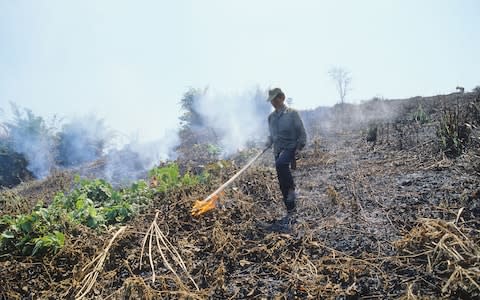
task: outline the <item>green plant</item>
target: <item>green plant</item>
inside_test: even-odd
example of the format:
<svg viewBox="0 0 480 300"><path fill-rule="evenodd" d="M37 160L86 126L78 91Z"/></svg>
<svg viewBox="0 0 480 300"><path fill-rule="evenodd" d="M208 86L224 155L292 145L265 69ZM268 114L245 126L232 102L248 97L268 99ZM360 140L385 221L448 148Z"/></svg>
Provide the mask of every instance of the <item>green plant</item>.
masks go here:
<svg viewBox="0 0 480 300"><path fill-rule="evenodd" d="M133 209L138 209L142 206L149 204L149 203L153 196L154 192L144 180L139 180L139 181L132 183L130 187L123 190L122 195L123 200L127 202L132 204Z"/></svg>
<svg viewBox="0 0 480 300"><path fill-rule="evenodd" d="M126 222L146 200L146 183L138 183L129 189L117 191L113 189L111 185L102 180L82 180L76 177L77 187L70 194L58 193L48 207L43 207L40 202L30 213L13 216L5 215L0 218L0 253L6 253L19 252L24 255L38 255L46 253L54 253L63 247L65 239L64 232L67 224L74 225L81 224L91 228L100 229L107 225Z"/></svg>
<svg viewBox="0 0 480 300"><path fill-rule="evenodd" d="M203 172L200 177L187 172L182 177L177 164L171 164L165 167L153 168L149 173L151 179L157 178L157 185L152 189L143 179L134 183L128 188L116 190L107 182L100 179L90 180L80 179L77 175L75 179L76 187L69 194L57 193L48 207L44 207L40 202L29 214L21 214L16 216L4 215L0 218L0 255L7 253L20 253L24 255L41 255L47 253L55 253L65 245L65 231L69 227L81 224L93 229L101 230L109 225L126 222L145 205L149 204L154 193L159 192L165 192L175 188L192 186L201 183L207 182L209 178L208 172Z"/></svg>
<svg viewBox="0 0 480 300"><path fill-rule="evenodd" d="M33 239L33 242L35 245L32 251L32 255L36 255L37 253L41 253L49 251L51 251L55 253L64 246L65 238L64 234L63 233L58 231L54 231L54 232L38 238Z"/></svg>
<svg viewBox="0 0 480 300"><path fill-rule="evenodd" d="M64 235L59 231L64 229L58 213L49 210L39 205L29 214L22 214L15 217L7 215L3 216L0 220L1 228L5 229L0 236L0 253L5 253L18 251L24 255L33 255L41 253L50 252L54 253L64 245Z"/></svg>
<svg viewBox="0 0 480 300"><path fill-rule="evenodd" d="M213 144L207 144L207 151L209 155L216 157L220 154L222 150L220 146Z"/></svg>
<svg viewBox="0 0 480 300"><path fill-rule="evenodd" d="M92 200L88 198L86 194L82 194L75 200L75 209L69 212L69 215L72 221L82 224L86 225L91 228L97 228L99 225L105 223L102 215L97 213L97 210Z"/></svg>
<svg viewBox="0 0 480 300"><path fill-rule="evenodd" d="M460 121L459 113L458 108L454 110L449 110L445 109L438 127L437 128L437 136L439 137L441 149L447 156L452 158L460 155L463 151L469 139L470 133L469 127L464 124L466 123Z"/></svg>
<svg viewBox="0 0 480 300"><path fill-rule="evenodd" d="M149 175L151 182L154 182L155 189L159 192L165 192L170 189L177 186L179 182L180 173L177 164L172 163L164 167L155 167L149 171Z"/></svg>
<svg viewBox="0 0 480 300"><path fill-rule="evenodd" d="M427 123L429 122L429 118L422 106L422 104L419 104L416 111L414 112L412 116L412 120L418 123L423 124Z"/></svg>
<svg viewBox="0 0 480 300"><path fill-rule="evenodd" d="M108 207L102 207L100 211L103 216L104 214L104 217L106 224L124 223L130 219L134 212L133 205L125 201L124 202Z"/></svg>

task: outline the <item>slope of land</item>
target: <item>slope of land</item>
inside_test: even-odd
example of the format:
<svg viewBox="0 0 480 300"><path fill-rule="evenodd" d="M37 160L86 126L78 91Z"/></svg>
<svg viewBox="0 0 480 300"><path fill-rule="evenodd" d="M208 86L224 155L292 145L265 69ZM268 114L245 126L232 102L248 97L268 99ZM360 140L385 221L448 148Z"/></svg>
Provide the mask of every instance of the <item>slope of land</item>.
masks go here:
<svg viewBox="0 0 480 300"><path fill-rule="evenodd" d="M284 212L274 171L272 154L268 153L227 190L218 208L200 217L191 217L190 210L194 201L207 195L242 167L231 162L218 170L211 186L201 185L155 194L148 208L121 227L113 227L108 231L96 231L80 226L69 231L65 246L58 253L39 257L4 255L0 258L0 299L45 299L74 298L87 291L85 299L323 299L388 299L392 298L413 299L470 299L480 296L480 170L479 130L474 126L470 135L471 141L460 156L449 158L441 151L438 141L438 125L441 119L441 110L434 99L421 99L431 119L423 123L414 120L407 123L404 112L387 122L377 119L375 141L365 142L371 120L362 125L340 128L318 124L307 148L300 155L294 175L298 190L298 212L289 232L268 232L258 223L271 223L283 216ZM468 98L458 106L468 113L473 98ZM406 101L406 107L418 108L418 102Z"/></svg>

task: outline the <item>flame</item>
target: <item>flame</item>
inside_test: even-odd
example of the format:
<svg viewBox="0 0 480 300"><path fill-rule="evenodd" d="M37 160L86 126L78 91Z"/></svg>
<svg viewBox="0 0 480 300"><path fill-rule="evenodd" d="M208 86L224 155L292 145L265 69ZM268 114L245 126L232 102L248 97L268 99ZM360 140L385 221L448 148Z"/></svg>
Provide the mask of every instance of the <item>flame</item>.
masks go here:
<svg viewBox="0 0 480 300"><path fill-rule="evenodd" d="M213 194L209 196L203 200L196 200L191 211L191 215L194 216L198 216L207 212L215 208L216 208L216 204L220 197L220 196L224 194L223 190L222 192L215 194Z"/></svg>

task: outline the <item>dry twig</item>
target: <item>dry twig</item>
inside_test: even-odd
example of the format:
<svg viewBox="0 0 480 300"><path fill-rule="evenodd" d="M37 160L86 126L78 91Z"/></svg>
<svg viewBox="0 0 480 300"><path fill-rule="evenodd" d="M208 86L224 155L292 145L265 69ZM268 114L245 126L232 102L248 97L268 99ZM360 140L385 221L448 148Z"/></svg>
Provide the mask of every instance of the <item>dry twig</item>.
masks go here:
<svg viewBox="0 0 480 300"><path fill-rule="evenodd" d="M87 270L96 262L95 266L93 268L84 278L81 282L82 284L80 290L76 293L75 298L77 300L83 299L90 291L95 283L98 276L103 267L105 260L114 241L121 233L125 231L126 226L122 226L114 235L106 247L102 251L99 255L98 255L89 263L81 270L84 272Z"/></svg>
<svg viewBox="0 0 480 300"><path fill-rule="evenodd" d="M198 291L199 289L196 283L190 275L184 262L179 253L171 243L166 237L160 229L157 222L159 212L157 211L155 217L145 235L145 237L143 240L141 252L140 257L140 267L142 264L143 255L148 239L148 253L149 261L152 272L152 282L155 282L156 273L155 270L155 266L152 252L155 244L161 257L164 264L175 276L181 283L182 280L169 262L167 255L176 263L180 266L189 279L193 284Z"/></svg>

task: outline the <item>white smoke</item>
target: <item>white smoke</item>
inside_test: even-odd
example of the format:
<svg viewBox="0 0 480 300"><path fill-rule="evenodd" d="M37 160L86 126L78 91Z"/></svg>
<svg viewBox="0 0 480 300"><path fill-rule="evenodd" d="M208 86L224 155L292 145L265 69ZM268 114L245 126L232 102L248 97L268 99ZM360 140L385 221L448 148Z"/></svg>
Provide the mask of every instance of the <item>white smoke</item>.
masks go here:
<svg viewBox="0 0 480 300"><path fill-rule="evenodd" d="M54 164L54 156L52 151L53 147L53 140L48 136L39 135L34 132L23 132L15 131L11 134L13 149L17 152L23 154L28 162L28 170L34 174L34 176L40 179L44 178L49 175L49 173Z"/></svg>
<svg viewBox="0 0 480 300"><path fill-rule="evenodd" d="M54 163L55 155L53 150L55 146L55 140L50 130L42 118L36 116L29 110L25 109L22 111L12 103L12 109L14 116L14 120L4 123L4 128L8 131L7 138L7 143L13 151L24 155L28 163L27 169L31 172L38 178L43 178L48 175Z"/></svg>
<svg viewBox="0 0 480 300"><path fill-rule="evenodd" d="M92 115L76 118L64 125L59 135L58 155L59 163L66 167L78 165L87 162L94 161L103 155L103 153L113 139L113 135L109 129L105 125L103 120L99 119Z"/></svg>
<svg viewBox="0 0 480 300"><path fill-rule="evenodd" d="M175 150L179 143L178 128L167 132L161 139L151 142L143 142L137 141L124 143L124 147L108 148L113 142L114 137L112 131L107 129L103 121L93 116L80 117L64 124L60 130L47 126L41 117L34 116L31 112L26 110L27 115L17 114L17 118L8 129L8 135L16 152L24 154L28 162L28 169L38 178L43 178L49 175L50 171L58 166L67 168L74 167L79 171L84 167L89 168L90 163L103 158L103 170L98 169L91 175L105 178L113 183L126 184L134 180L145 177L149 169L162 162L176 158ZM254 144L265 141L268 132L267 117L272 109L270 103L266 102L266 93L257 87L237 93L217 92L212 89L207 89L194 103L194 108L202 117L204 121L202 125L214 131L223 155L227 156ZM29 130L32 124L41 129L34 131ZM83 175L89 175L82 171Z"/></svg>
<svg viewBox="0 0 480 300"><path fill-rule="evenodd" d="M258 88L253 88L248 90L236 93L217 92L211 89L207 89L205 93L195 102L195 110L202 116L206 123L205 125L213 129L219 138L219 143L224 155L230 155L246 147L248 143L255 142L264 141L267 135L267 117L271 109L270 103L266 102L266 93Z"/></svg>
<svg viewBox="0 0 480 300"><path fill-rule="evenodd" d="M116 185L128 184L135 180L146 177L148 171L160 162L175 159L175 149L179 142L179 138L176 131L166 131L162 139L149 142L144 142L134 141L127 144L120 149L115 149L109 152L106 158L106 166L103 175L108 181Z"/></svg>

